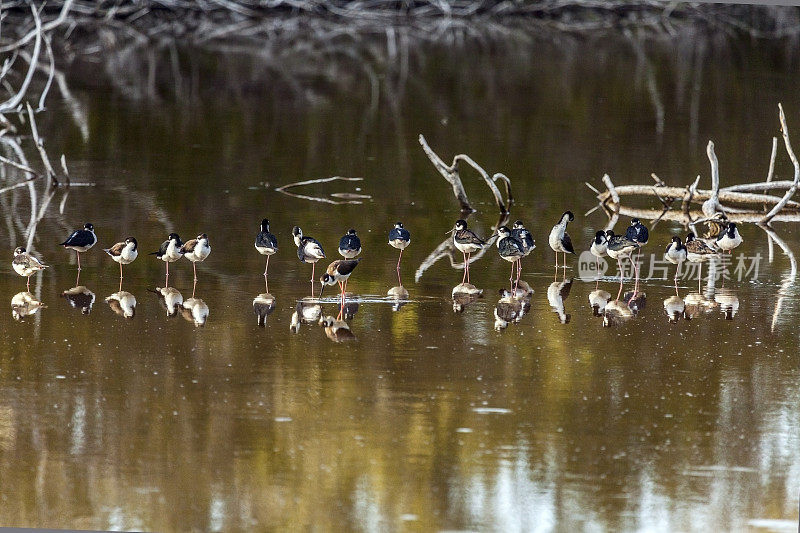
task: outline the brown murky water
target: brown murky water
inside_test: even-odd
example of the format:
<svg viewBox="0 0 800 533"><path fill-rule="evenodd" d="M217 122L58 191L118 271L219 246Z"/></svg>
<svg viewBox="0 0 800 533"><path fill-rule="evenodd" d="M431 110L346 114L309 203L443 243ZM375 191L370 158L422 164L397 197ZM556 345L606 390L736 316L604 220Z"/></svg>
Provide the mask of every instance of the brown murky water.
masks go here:
<svg viewBox="0 0 800 533"><path fill-rule="evenodd" d="M764 179L772 136L778 134L777 101L782 101L800 144L800 101L793 82L795 63L756 43L711 49L695 90L671 59L693 55L691 43L655 54L655 79L665 111L663 133L635 56L612 43L594 42L562 55L491 49L426 51L427 62L412 62L404 97L392 106L382 96L370 112L371 90L358 82L311 104L276 92L200 94L202 104L132 100L112 91L75 65L70 84L88 119L88 138L70 120L71 109L55 94L42 124L51 153L66 153L74 180L96 185L72 188L60 213L63 191L54 194L31 247L53 268L33 280L31 293L48 307L17 322L9 311L0 315L0 525L15 526L159 530L327 530L666 531L796 529L800 452L797 285L791 279L791 262L760 228L744 226L742 254L763 257L756 279L730 280L687 308L691 320L668 321L663 302L675 294L670 280L646 280L637 315L608 329L589 304L595 285L568 268L569 289L554 278L546 233L564 209L578 214L569 231L582 250L607 218L598 212L582 217L595 203L584 183L609 172L617 182L648 182L650 171L680 186L709 173L704 150L709 137L716 143L724 184ZM501 332L494 329L498 290L507 285L508 266L493 249L471 267L472 281L486 293L456 314L450 292L462 275L442 259L415 280L415 271L460 215L447 185L434 171L416 142L420 132L446 160L455 152L466 152L492 172L501 171L513 179L516 201L511 214L530 226L539 246L525 262L524 278L534 290L528 312ZM300 299L309 294L309 267L298 262L289 234L295 223L320 240L333 259L338 239L349 226L360 230L364 260L349 282L359 304L351 320L352 342L333 343L315 321L291 330ZM118 291L117 266L98 249L133 234L144 252L154 251L170 230L189 238L204 230L210 235L213 253L200 267L194 310L170 317L153 289L163 285L163 263L143 254L127 268L124 289L136 299L135 315L125 319L103 300ZM10 268L11 250L26 239L31 210L30 190L21 187L0 196L4 216L0 297L9 303L25 284ZM361 181L311 186L304 193L350 192L371 196L363 204L327 205L281 195L273 187L294 181L335 175L365 178ZM263 216L269 216L281 247L269 266L274 307L260 328L252 300L263 292L263 260L252 244ZM80 283L86 290L73 306L61 293L75 286L75 256L54 245L85 221L94 222L101 244L85 255ZM402 220L413 236L402 266L410 301L400 306L384 295L395 283L396 251L385 244L394 220ZM470 177L467 187L480 210L470 223L485 236L497 220L485 189ZM170 281L187 302L192 292L190 264L175 263ZM659 254L677 228L664 222L654 228L646 252ZM797 227L779 223L775 229L791 251L800 245ZM777 172L784 179L792 174L782 151ZM605 277L598 286L615 296L619 285ZM693 280L681 281L680 299L697 289ZM320 311L337 314L332 290ZM46 191L36 185L37 206Z"/></svg>

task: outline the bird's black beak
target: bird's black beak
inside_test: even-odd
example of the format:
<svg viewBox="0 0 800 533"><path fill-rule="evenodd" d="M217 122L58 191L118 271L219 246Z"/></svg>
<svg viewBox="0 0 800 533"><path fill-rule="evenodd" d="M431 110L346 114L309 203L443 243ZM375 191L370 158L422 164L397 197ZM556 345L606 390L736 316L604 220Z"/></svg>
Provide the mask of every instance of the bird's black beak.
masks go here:
<svg viewBox="0 0 800 533"><path fill-rule="evenodd" d="M325 284L326 283L321 282L321 288L319 298L321 301L324 290Z"/></svg>
<svg viewBox="0 0 800 533"><path fill-rule="evenodd" d="M444 234L447 235L453 233L455 231L455 227L453 228Z"/></svg>

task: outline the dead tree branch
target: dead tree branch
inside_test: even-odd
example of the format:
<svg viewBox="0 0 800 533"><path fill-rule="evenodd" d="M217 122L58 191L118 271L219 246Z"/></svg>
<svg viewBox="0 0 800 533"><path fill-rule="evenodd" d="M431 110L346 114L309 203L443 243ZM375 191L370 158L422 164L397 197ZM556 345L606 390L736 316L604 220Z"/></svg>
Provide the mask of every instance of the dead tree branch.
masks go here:
<svg viewBox="0 0 800 533"><path fill-rule="evenodd" d="M789 203L791 198L796 191L800 182L800 165L791 145L789 137L789 133L784 112L781 104L778 103L781 126L781 130L784 140L786 150L792 162L794 169L794 177L792 185L786 192L783 197L762 220L761 222L765 224L771 220Z"/></svg>

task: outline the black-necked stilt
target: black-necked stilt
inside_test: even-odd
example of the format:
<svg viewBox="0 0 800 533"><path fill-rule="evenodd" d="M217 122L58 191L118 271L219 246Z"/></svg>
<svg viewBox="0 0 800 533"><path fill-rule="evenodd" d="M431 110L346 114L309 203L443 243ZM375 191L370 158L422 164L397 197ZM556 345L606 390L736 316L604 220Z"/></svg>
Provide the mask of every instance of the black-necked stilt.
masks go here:
<svg viewBox="0 0 800 533"><path fill-rule="evenodd" d="M346 259L353 259L361 253L361 243L359 238L357 235L356 230L351 228L347 232L340 240L338 250L339 254Z"/></svg>
<svg viewBox="0 0 800 533"><path fill-rule="evenodd" d="M403 223L398 221L395 224L393 229L389 231L388 244L393 247L400 250L400 253L397 264L398 283L400 287L402 284L400 274L400 264L403 251L410 243L410 232L403 228Z"/></svg>
<svg viewBox="0 0 800 533"><path fill-rule="evenodd" d="M615 235L612 230L607 230L607 255L613 259L617 260L620 274L620 288L616 300L618 300L623 286L622 266L621 261L625 258L632 262L631 257L632 252L639 248L639 244L623 235Z"/></svg>
<svg viewBox="0 0 800 533"><path fill-rule="evenodd" d="M640 245L636 260L634 263L635 274L636 276L634 288L634 293L638 292L639 276L639 261L641 253L641 247L647 244L649 237L649 232L646 226L642 224L638 218L632 218L629 226L626 231L626 237Z"/></svg>
<svg viewBox="0 0 800 533"><path fill-rule="evenodd" d="M181 250L183 243L177 233L172 233L168 234L168 239L162 243L158 251L150 253L149 255L154 255L159 259L165 262L166 268L165 288L168 287L169 269L169 263L174 262L181 258L183 254Z"/></svg>
<svg viewBox="0 0 800 533"><path fill-rule="evenodd" d="M253 301L253 306L254 312L257 318L257 324L261 327L265 327L267 318L275 310L276 304L276 299L270 293L263 293L256 296Z"/></svg>
<svg viewBox="0 0 800 533"><path fill-rule="evenodd" d="M597 231L594 238L592 240L590 247L590 253L596 257L597 282L596 289L599 285L600 271L599 263L599 259L607 256L608 240L607 232L601 231Z"/></svg>
<svg viewBox="0 0 800 533"><path fill-rule="evenodd" d="M318 300L306 297L297 302L296 308L291 318L290 330L295 333L299 332L300 325L303 323L310 324L317 322L321 316L322 312L322 308Z"/></svg>
<svg viewBox="0 0 800 533"><path fill-rule="evenodd" d="M515 282L519 282L521 269L519 265L521 258L525 256L525 248L522 242L513 236L511 230L505 226L500 226L497 231L498 236L497 245L498 251L501 258L511 263L511 275L510 279L511 285L511 293L513 296L516 292L516 287ZM514 270L515 264L517 267L517 275L515 279L514 275Z"/></svg>
<svg viewBox="0 0 800 533"><path fill-rule="evenodd" d="M687 234L685 245L687 252L687 260L691 263L699 263L698 280L698 293L700 291L702 276L702 263L712 258L718 257L718 254L710 247L702 241L696 239L694 234L691 232Z"/></svg>
<svg viewBox="0 0 800 533"><path fill-rule="evenodd" d="M476 235L475 233L468 229L467 222L460 218L455 224L454 228L447 233L453 233L453 241L455 246L464 256L464 263L465 267L462 282L469 283L469 264L471 254L480 251L485 247L487 243Z"/></svg>
<svg viewBox="0 0 800 533"><path fill-rule="evenodd" d="M195 239L192 239L183 244L179 251L187 259L192 262L193 268L194 280L195 284L198 280L196 272L196 263L204 261L208 257L211 252L211 248L207 234L203 233L198 235Z"/></svg>
<svg viewBox="0 0 800 533"><path fill-rule="evenodd" d="M677 281L681 265L687 258L687 249L685 245L683 245L679 236L675 235L669 245L666 247L664 257L671 263L677 265L674 281L677 290Z"/></svg>
<svg viewBox="0 0 800 533"><path fill-rule="evenodd" d="M105 298L105 302L108 303L110 308L117 314L125 318L130 319L134 318L137 302L135 297L132 293L125 291L119 291Z"/></svg>
<svg viewBox="0 0 800 533"><path fill-rule="evenodd" d="M93 225L90 223L86 223L83 229L77 230L70 234L64 242L59 244L69 249L75 250L77 255L78 270L81 270L80 253L88 251L93 246L97 243L97 238L94 232Z"/></svg>
<svg viewBox="0 0 800 533"><path fill-rule="evenodd" d="M20 321L26 317L35 314L39 309L47 307L32 294L26 291L15 294L11 300L12 316L15 320Z"/></svg>
<svg viewBox="0 0 800 533"><path fill-rule="evenodd" d="M26 288L30 291L30 276L49 267L45 265L29 253L22 247L17 247L14 251L14 258L12 262L12 267L19 275L27 278Z"/></svg>
<svg viewBox="0 0 800 533"><path fill-rule="evenodd" d="M292 231L294 241L297 247L297 256L301 262L312 264L312 279L311 277L312 288L314 281L315 263L319 260L326 257L320 242L312 237L304 236L300 227L295 226Z"/></svg>
<svg viewBox="0 0 800 533"><path fill-rule="evenodd" d="M329 285L339 284L341 292L341 304L344 306L346 285L350 276L362 258L346 259L333 261L328 267L325 273L321 276L320 280L322 287L320 294L321 299L324 286Z"/></svg>
<svg viewBox="0 0 800 533"><path fill-rule="evenodd" d="M278 251L278 244L276 236L269 231L269 220L265 218L261 221L260 230L255 239L255 249L261 254L266 256L266 262L264 274L266 284L267 282L269 258Z"/></svg>
<svg viewBox="0 0 800 533"><path fill-rule="evenodd" d="M156 288L155 292L159 295L163 302L168 317L175 316L180 308L182 307L183 301L183 296L178 290L172 287L165 287L163 288Z"/></svg>
<svg viewBox="0 0 800 533"><path fill-rule="evenodd" d="M81 310L82 314L86 315L90 314L92 308L95 301L95 294L85 286L77 285L74 287L66 290L61 293L66 299L71 307Z"/></svg>
<svg viewBox="0 0 800 533"><path fill-rule="evenodd" d="M340 342L354 339L355 337L347 323L343 320L335 318L331 316L327 316L320 319L319 323L324 329L326 336L331 340L335 342Z"/></svg>
<svg viewBox="0 0 800 533"><path fill-rule="evenodd" d="M106 252L120 267L120 292L123 278L123 266L131 263L138 257L138 245L136 239L132 237L128 237L125 241L116 243L111 247L102 251Z"/></svg>
<svg viewBox="0 0 800 533"><path fill-rule="evenodd" d="M196 327L201 327L205 325L209 314L209 307L202 299L193 297L192 297L182 302L182 316L188 321L193 322Z"/></svg>
<svg viewBox="0 0 800 533"><path fill-rule="evenodd" d="M517 239L522 243L525 252L525 256L529 255L535 248L535 241L530 232L525 227L522 220L516 220L511 231L511 235Z"/></svg>
<svg viewBox="0 0 800 533"><path fill-rule="evenodd" d="M731 222L727 226L723 233L718 236L715 242L716 246L721 250L730 254L732 254L732 250L742 244L743 240L738 230L736 223Z"/></svg>
<svg viewBox="0 0 800 533"><path fill-rule="evenodd" d="M574 220L574 214L570 211L565 211L562 215L558 223L551 230L548 241L551 248L556 254L555 263L555 267L558 268L558 252L564 253L564 263L563 267L566 268L566 253L575 254L569 235L566 230L568 223Z"/></svg>
<svg viewBox="0 0 800 533"><path fill-rule="evenodd" d="M715 239L721 235L727 227L728 223L728 218L723 212L716 212L714 215L705 221L705 225L707 229L703 236L706 239Z"/></svg>

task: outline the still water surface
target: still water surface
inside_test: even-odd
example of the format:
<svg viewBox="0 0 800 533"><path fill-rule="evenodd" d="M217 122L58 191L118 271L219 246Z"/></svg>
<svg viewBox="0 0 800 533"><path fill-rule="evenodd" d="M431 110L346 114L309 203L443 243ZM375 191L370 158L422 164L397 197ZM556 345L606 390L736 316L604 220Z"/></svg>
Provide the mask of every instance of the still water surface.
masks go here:
<svg viewBox="0 0 800 533"><path fill-rule="evenodd" d="M57 192L37 230L33 248L52 268L32 282L32 293L47 306L21 321L0 313L0 525L13 526L162 530L401 530L594 531L791 530L796 529L800 450L797 287L789 281L790 261L756 226L742 227L744 254L764 257L756 280L729 281L690 313L692 320L668 321L663 302L676 293L669 280L645 280L638 315L607 329L588 302L596 283L582 281L568 268L569 292L554 284L547 231L567 207L578 214L569 231L581 250L607 219L598 211L584 218L594 199L582 183L610 173L618 183L649 182L650 171L679 186L709 173L704 151L708 138L715 140L724 184L764 179L772 136L778 134L777 101L782 101L800 144L800 102L791 77L797 65L754 42L709 51L699 85L687 83L675 62L694 53L690 43L655 54L656 82L665 112L662 132L644 78L632 52L611 41L579 44L569 55L486 49L425 50L426 61L412 61L404 95L392 105L363 86L328 88L325 101L300 102L276 90L209 94L210 80L196 103L130 100L76 65L71 76L72 90L88 115L88 138L70 120L70 108L55 95L42 124L51 153L66 153L74 180L94 187L73 187L60 214L63 192ZM415 271L460 215L447 185L432 168L416 142L421 132L444 159L459 151L512 179L516 200L511 217L525 220L537 240L537 250L526 260L523 278L534 290L527 314L503 331L494 330L498 290L507 286L508 265L492 250L471 268L472 281L486 294L455 314L450 292L462 274L442 259L415 281ZM347 287L361 299L350 324L354 341L334 344L315 322L290 329L299 300L309 295L310 266L298 263L289 233L296 223L321 242L332 259L340 236L351 226L359 229L365 257ZM149 255L172 230L187 239L203 231L210 235L213 253L199 268L195 311L170 317L153 289L163 286L163 264ZM23 241L31 207L27 188L2 195L4 262L0 298L10 302L25 286L10 268L11 250ZM136 299L135 315L127 319L103 300L118 291L117 266L99 250L130 235L139 239L141 255L127 270L123 288ZM282 249L270 262L270 286L276 304L261 328L252 301L264 291L263 260L252 247L262 217L269 216ZM336 175L365 179L311 186L304 193L350 192L371 196L361 204L328 205L282 195L273 188L286 183ZM81 297L69 299L62 294L76 285L74 255L54 246L86 220L94 223L101 243L82 258ZM398 219L412 232L412 243L404 255L403 280L411 298L399 307L384 295L395 284L396 251L386 245L386 234ZM480 211L469 221L481 235L489 235L497 218L485 188L466 173L468 190ZM170 281L186 301L192 294L191 265L183 260L172 267ZM677 228L665 222L654 228L646 252L659 254ZM791 250L800 249L800 231L780 223L775 229ZM785 180L792 169L782 152L776 173ZM677 290L681 300L697 287L686 279ZM618 284L605 278L599 287L615 296ZM336 315L334 290L321 312Z"/></svg>

